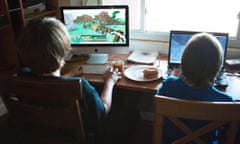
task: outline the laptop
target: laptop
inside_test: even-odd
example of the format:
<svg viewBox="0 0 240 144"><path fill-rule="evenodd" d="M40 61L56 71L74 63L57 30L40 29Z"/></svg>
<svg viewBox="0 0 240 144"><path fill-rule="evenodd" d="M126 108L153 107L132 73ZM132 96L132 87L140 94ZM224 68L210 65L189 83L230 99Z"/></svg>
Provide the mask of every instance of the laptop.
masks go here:
<svg viewBox="0 0 240 144"><path fill-rule="evenodd" d="M170 31L169 43L168 62L168 72L166 73L170 74L172 69L175 67L179 67L181 63L181 60L182 54L186 45L188 41L194 34L195 34L200 32L194 31L181 31L174 30ZM214 35L219 41L222 46L223 50L222 56L223 58L223 60L220 72L218 74L215 81L215 84L221 86L227 86L228 84L227 80L226 80L224 75L225 69L225 63L227 50L228 40L228 33L223 33L207 32Z"/></svg>

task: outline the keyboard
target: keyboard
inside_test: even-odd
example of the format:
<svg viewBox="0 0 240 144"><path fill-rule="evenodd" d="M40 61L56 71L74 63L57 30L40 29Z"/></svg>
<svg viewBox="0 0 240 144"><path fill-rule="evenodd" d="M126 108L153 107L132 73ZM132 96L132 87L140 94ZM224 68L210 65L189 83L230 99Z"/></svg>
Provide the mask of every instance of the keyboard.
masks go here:
<svg viewBox="0 0 240 144"><path fill-rule="evenodd" d="M82 65L82 73L85 74L104 74L107 70L107 66L105 65L92 65L88 64L86 65Z"/></svg>

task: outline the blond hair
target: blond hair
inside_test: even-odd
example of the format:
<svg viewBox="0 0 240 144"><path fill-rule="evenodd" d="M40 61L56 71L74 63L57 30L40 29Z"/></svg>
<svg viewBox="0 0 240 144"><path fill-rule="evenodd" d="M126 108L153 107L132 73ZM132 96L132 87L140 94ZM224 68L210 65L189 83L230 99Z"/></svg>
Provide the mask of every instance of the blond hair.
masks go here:
<svg viewBox="0 0 240 144"><path fill-rule="evenodd" d="M206 33L198 33L200 34L195 34L188 42L182 56L182 61L181 65L182 71L182 76L189 82L196 86L201 87L205 87L209 85L209 83L213 82L214 79L221 66L222 62L222 48L219 42L213 35Z"/></svg>
<svg viewBox="0 0 240 144"><path fill-rule="evenodd" d="M43 17L45 18L35 19L31 21L27 24L18 40L17 44L20 66L28 67L34 72L40 74L48 73L56 71L59 68L63 66L64 62L64 57L71 49L70 41L70 37L68 33L66 28L62 22L55 18L51 17Z"/></svg>

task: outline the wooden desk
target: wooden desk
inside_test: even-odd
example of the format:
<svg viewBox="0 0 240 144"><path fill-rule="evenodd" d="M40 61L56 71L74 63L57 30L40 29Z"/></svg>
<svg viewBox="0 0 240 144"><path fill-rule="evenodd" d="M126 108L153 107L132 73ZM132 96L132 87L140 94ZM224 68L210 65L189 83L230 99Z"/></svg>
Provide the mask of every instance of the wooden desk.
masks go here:
<svg viewBox="0 0 240 144"><path fill-rule="evenodd" d="M87 57L74 57L71 61L66 63L64 68L63 69L62 73L63 75L68 77L75 76L80 76L84 77L88 80L94 85L101 86L103 85L103 75L82 74L81 74L79 70L82 64L86 63ZM121 80L117 83L116 87L120 89L128 90L140 93L142 92L150 94L154 94L161 83L162 79L150 82L138 82L130 80L123 76ZM229 86L225 88L221 88L219 87L217 88L231 95L237 99L240 100L240 77L234 76L227 76L229 82ZM123 54L119 54L117 55L109 55L109 59L120 58L126 60L128 55ZM160 55L159 58L161 62L160 65L166 65L167 63L167 56L165 55ZM134 63L126 62L126 67L133 65L134 65Z"/></svg>
<svg viewBox="0 0 240 144"><path fill-rule="evenodd" d="M71 62L66 63L64 68L63 69L62 73L63 75L68 77L75 76L81 76L85 78L95 85L102 85L104 80L103 79L103 75L85 74L81 74L79 70L82 64L83 64L86 62L87 58L79 58L75 57ZM128 90L147 92L155 92L161 83L162 80L160 79L155 81L149 82L138 82L130 80L123 76L121 80L118 82L116 86L119 88L122 88ZM120 59L126 60L128 55L124 54L120 54L118 55L109 55L109 60L116 58L122 58ZM125 67L127 67L135 64L133 63L127 62L125 61Z"/></svg>

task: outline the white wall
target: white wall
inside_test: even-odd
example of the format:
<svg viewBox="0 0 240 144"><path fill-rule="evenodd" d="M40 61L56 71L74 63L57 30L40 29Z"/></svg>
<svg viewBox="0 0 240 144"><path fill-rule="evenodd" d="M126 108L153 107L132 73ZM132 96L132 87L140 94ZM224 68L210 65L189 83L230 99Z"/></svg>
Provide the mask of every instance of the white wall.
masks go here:
<svg viewBox="0 0 240 144"><path fill-rule="evenodd" d="M153 41L134 40L130 40L130 50L139 49L137 50L153 51L158 51L163 54L167 54L168 52L168 43L165 43ZM228 48L227 54L227 58L240 58L240 49L236 48Z"/></svg>
<svg viewBox="0 0 240 144"><path fill-rule="evenodd" d="M148 51L159 51L161 53L168 53L167 47L169 46L165 43L153 41L149 41L137 40L130 40L130 51L137 49L139 50Z"/></svg>

